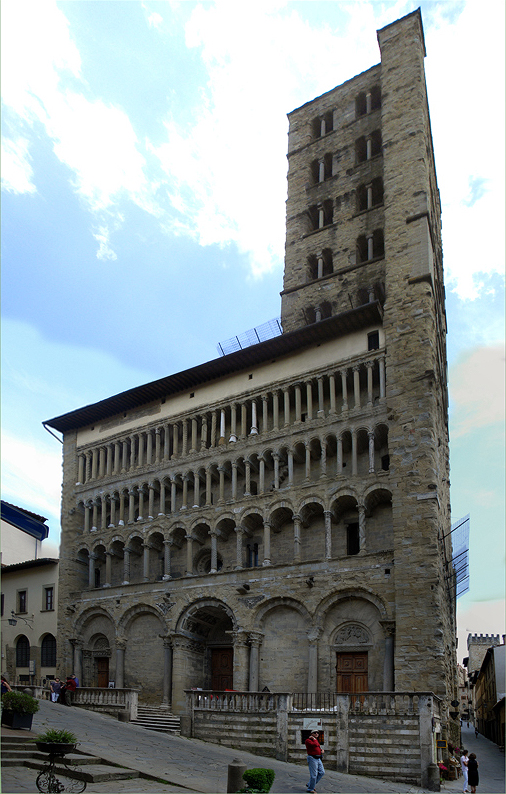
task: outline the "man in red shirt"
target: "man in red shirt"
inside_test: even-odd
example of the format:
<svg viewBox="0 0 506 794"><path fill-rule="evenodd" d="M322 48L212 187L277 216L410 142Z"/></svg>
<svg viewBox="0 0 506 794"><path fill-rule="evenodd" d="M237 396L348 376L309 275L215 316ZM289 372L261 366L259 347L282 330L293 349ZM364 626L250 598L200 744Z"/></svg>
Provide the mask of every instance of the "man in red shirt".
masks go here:
<svg viewBox="0 0 506 794"><path fill-rule="evenodd" d="M322 760L323 749L318 741L319 734L319 730L313 730L305 743L310 776L310 780L306 787L309 794L315 794L315 787L325 773Z"/></svg>
<svg viewBox="0 0 506 794"><path fill-rule="evenodd" d="M65 702L67 706L72 706L72 696L76 689L76 684L72 676L67 676L65 687Z"/></svg>

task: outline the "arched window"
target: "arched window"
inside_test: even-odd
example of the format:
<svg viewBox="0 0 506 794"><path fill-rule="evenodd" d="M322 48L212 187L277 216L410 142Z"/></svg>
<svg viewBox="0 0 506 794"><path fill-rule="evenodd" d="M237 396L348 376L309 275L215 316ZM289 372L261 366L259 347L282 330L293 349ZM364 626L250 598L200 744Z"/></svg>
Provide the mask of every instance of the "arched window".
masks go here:
<svg viewBox="0 0 506 794"><path fill-rule="evenodd" d="M56 667L56 638L51 634L47 634L43 639L41 645L41 667Z"/></svg>
<svg viewBox="0 0 506 794"><path fill-rule="evenodd" d="M313 138L317 138L322 137L327 134L333 130L333 114L331 110L325 114L314 119L312 123L312 128Z"/></svg>
<svg viewBox="0 0 506 794"><path fill-rule="evenodd" d="M30 659L30 645L29 641L27 637L22 634L18 639L16 645L16 667L28 667Z"/></svg>

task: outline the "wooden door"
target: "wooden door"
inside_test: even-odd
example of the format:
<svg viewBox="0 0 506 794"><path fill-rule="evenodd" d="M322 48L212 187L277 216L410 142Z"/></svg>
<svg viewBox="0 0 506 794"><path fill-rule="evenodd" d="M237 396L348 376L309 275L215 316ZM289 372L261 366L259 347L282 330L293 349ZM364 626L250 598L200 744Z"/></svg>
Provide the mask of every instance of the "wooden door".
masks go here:
<svg viewBox="0 0 506 794"><path fill-rule="evenodd" d="M109 683L109 658L105 657L101 657L96 659L97 679L97 687L107 688Z"/></svg>
<svg viewBox="0 0 506 794"><path fill-rule="evenodd" d="M211 667L212 689L216 691L222 691L233 688L233 648L213 648L211 652Z"/></svg>
<svg viewBox="0 0 506 794"><path fill-rule="evenodd" d="M337 680L336 692L344 693L360 693L368 691L368 652L353 653L349 653L338 653L336 666Z"/></svg>

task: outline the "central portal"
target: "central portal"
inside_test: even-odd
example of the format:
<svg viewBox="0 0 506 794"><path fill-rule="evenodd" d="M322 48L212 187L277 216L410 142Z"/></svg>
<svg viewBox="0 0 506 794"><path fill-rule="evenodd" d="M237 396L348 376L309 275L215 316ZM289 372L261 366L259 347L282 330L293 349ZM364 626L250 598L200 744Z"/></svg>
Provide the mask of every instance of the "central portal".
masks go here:
<svg viewBox="0 0 506 794"><path fill-rule="evenodd" d="M336 690L339 693L362 693L368 691L368 652L362 652L356 653L348 652L343 653L337 653L337 658L336 671L337 675Z"/></svg>
<svg viewBox="0 0 506 794"><path fill-rule="evenodd" d="M233 648L211 648L211 668L212 690L218 691L231 690L233 687Z"/></svg>

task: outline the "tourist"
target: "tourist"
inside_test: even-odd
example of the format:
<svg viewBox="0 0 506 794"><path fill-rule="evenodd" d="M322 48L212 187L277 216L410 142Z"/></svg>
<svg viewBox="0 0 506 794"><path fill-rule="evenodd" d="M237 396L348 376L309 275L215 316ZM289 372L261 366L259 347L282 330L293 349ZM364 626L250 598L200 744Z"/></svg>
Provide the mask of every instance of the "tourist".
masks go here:
<svg viewBox="0 0 506 794"><path fill-rule="evenodd" d="M79 680L75 674L72 674L71 678L73 679L76 685L76 688L80 687Z"/></svg>
<svg viewBox="0 0 506 794"><path fill-rule="evenodd" d="M317 730L313 730L308 738L305 742L310 778L306 787L308 794L315 794L315 787L318 783L325 773L322 761L322 755L324 751L319 742L318 738L320 732Z"/></svg>
<svg viewBox="0 0 506 794"><path fill-rule="evenodd" d="M460 759L461 768L463 776L463 790L464 794L467 790L468 780L468 751L465 749L463 749Z"/></svg>
<svg viewBox="0 0 506 794"><path fill-rule="evenodd" d="M3 695L5 692L12 691L12 690L9 684L4 675L1 675L1 694Z"/></svg>
<svg viewBox="0 0 506 794"><path fill-rule="evenodd" d="M65 686L65 703L68 707L72 705L72 696L76 689L77 688L73 676L69 675L67 678Z"/></svg>
<svg viewBox="0 0 506 794"><path fill-rule="evenodd" d="M476 794L476 787L479 783L478 763L476 759L476 754L472 753L469 755L468 766L468 782L471 788L472 794Z"/></svg>
<svg viewBox="0 0 506 794"><path fill-rule="evenodd" d="M60 693L62 684L59 678L55 677L54 681L50 681L51 701L54 703L58 702L58 700Z"/></svg>

